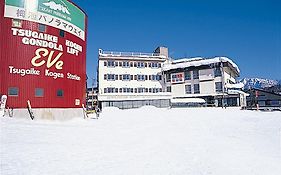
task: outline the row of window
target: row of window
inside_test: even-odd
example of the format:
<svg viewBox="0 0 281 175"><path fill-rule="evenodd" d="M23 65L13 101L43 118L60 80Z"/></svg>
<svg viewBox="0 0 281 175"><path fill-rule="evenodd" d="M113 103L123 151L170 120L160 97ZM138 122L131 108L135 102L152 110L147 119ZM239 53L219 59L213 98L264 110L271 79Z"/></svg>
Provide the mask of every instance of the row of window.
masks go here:
<svg viewBox="0 0 281 175"><path fill-rule="evenodd" d="M200 85L198 84L194 84L193 87L193 94L200 94ZM185 85L185 93L188 94L192 94L192 92L191 85Z"/></svg>
<svg viewBox="0 0 281 175"><path fill-rule="evenodd" d="M18 19L12 19L12 27L22 28L22 20ZM43 24L40 24L39 22L38 27L38 31L41 32L46 32L46 30L47 26ZM59 31L59 35L60 37L64 37L65 35L65 31L60 29Z"/></svg>
<svg viewBox="0 0 281 175"><path fill-rule="evenodd" d="M223 92L222 82L215 82L215 88L216 92ZM194 88L193 91L194 94L200 94L200 85L198 84L194 84L193 87ZM188 94L192 94L192 90L191 85L185 85L185 93Z"/></svg>
<svg viewBox="0 0 281 175"><path fill-rule="evenodd" d="M107 87L109 88L104 88L104 93L157 93L162 92L162 88L142 88L144 87L136 88L123 88Z"/></svg>
<svg viewBox="0 0 281 175"><path fill-rule="evenodd" d="M105 74L104 76L104 80L113 81L118 80L129 81L133 80L142 81L148 80L157 81L161 81L162 79L162 75L139 75L141 74L136 75L124 74L120 75L112 74Z"/></svg>
<svg viewBox="0 0 281 175"><path fill-rule="evenodd" d="M19 96L19 88L17 87L9 87L8 90L8 95L11 96ZM42 88L35 88L35 92L34 90L35 94L34 92L35 97L44 97L44 89ZM58 89L56 92L56 96L59 97L63 97L64 95L64 91L62 89Z"/></svg>
<svg viewBox="0 0 281 175"><path fill-rule="evenodd" d="M144 68L148 67L153 68L161 68L161 63L155 62L142 62L138 61L140 62L128 61L119 61L109 60L104 62L104 66L111 67L116 67L120 66L118 67L129 68L131 67Z"/></svg>
<svg viewBox="0 0 281 175"><path fill-rule="evenodd" d="M193 70L195 71L185 71L184 74L184 78L181 73L170 74L166 74L166 76L167 82L171 82L172 79L172 82L181 82L185 80L191 80L192 78L195 79L199 79L199 70ZM214 71L214 75L215 77L219 77L222 76L222 73L220 68L215 68ZM192 76L191 77L191 72L192 72Z"/></svg>

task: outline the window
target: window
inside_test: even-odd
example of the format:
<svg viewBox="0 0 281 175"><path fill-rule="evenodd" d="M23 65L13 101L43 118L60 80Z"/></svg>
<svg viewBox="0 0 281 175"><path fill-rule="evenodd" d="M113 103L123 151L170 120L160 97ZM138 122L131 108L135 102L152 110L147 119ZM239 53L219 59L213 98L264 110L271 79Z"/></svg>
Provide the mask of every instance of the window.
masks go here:
<svg viewBox="0 0 281 175"><path fill-rule="evenodd" d="M194 84L194 94L200 94L200 85L198 84Z"/></svg>
<svg viewBox="0 0 281 175"><path fill-rule="evenodd" d="M191 94L192 93L191 90L191 85L185 85L185 93L187 94Z"/></svg>
<svg viewBox="0 0 281 175"><path fill-rule="evenodd" d="M104 93L118 93L118 88L117 88L107 87L109 88L104 88Z"/></svg>
<svg viewBox="0 0 281 175"><path fill-rule="evenodd" d="M107 74L107 80L110 81L115 81L115 77L116 79L115 74Z"/></svg>
<svg viewBox="0 0 281 175"><path fill-rule="evenodd" d="M223 92L222 83L223 82L215 82L216 93L217 92Z"/></svg>
<svg viewBox="0 0 281 175"><path fill-rule="evenodd" d="M115 67L115 61L111 60L107 61L107 67Z"/></svg>
<svg viewBox="0 0 281 175"><path fill-rule="evenodd" d="M65 35L65 31L63 30L59 30L59 33L60 37L64 37Z"/></svg>
<svg viewBox="0 0 281 175"><path fill-rule="evenodd" d="M107 66L107 62L105 60L104 62L104 66Z"/></svg>
<svg viewBox="0 0 281 175"><path fill-rule="evenodd" d="M151 68L158 68L158 63L153 62L152 64L151 62Z"/></svg>
<svg viewBox="0 0 281 175"><path fill-rule="evenodd" d="M137 80L140 81L145 81L145 75L137 75Z"/></svg>
<svg viewBox="0 0 281 175"><path fill-rule="evenodd" d="M193 79L199 79L199 70L195 70L194 72L193 70Z"/></svg>
<svg viewBox="0 0 281 175"><path fill-rule="evenodd" d="M145 92L145 88L138 88L138 93L144 93Z"/></svg>
<svg viewBox="0 0 281 175"><path fill-rule="evenodd" d="M123 74L122 80L125 81L130 81L131 79L131 78L130 74Z"/></svg>
<svg viewBox="0 0 281 175"><path fill-rule="evenodd" d="M40 32L45 32L46 30L46 25L43 24L39 24L38 29Z"/></svg>
<svg viewBox="0 0 281 175"><path fill-rule="evenodd" d="M12 27L22 28L22 20L18 19L12 19Z"/></svg>
<svg viewBox="0 0 281 175"><path fill-rule="evenodd" d="M144 68L145 66L144 62L137 62L137 67L140 68Z"/></svg>
<svg viewBox="0 0 281 175"><path fill-rule="evenodd" d="M162 75L157 75L156 78L159 82L160 81L162 80Z"/></svg>
<svg viewBox="0 0 281 175"><path fill-rule="evenodd" d="M156 81L156 75L152 75L151 78L152 81Z"/></svg>
<svg viewBox="0 0 281 175"><path fill-rule="evenodd" d="M44 89L42 88L35 88L35 97L43 97L44 95Z"/></svg>
<svg viewBox="0 0 281 175"><path fill-rule="evenodd" d="M171 92L171 86L168 86L167 88L167 92Z"/></svg>
<svg viewBox="0 0 281 175"><path fill-rule="evenodd" d="M148 88L145 88L145 92L148 93Z"/></svg>
<svg viewBox="0 0 281 175"><path fill-rule="evenodd" d="M191 80L191 75L190 71L186 71L184 72L185 76L185 80Z"/></svg>
<svg viewBox="0 0 281 175"><path fill-rule="evenodd" d="M57 96L59 97L63 97L64 95L64 94L63 90L59 89L58 91L57 89Z"/></svg>
<svg viewBox="0 0 281 175"><path fill-rule="evenodd" d="M8 95L11 96L18 96L19 94L19 88L17 87L9 87L8 90Z"/></svg>
<svg viewBox="0 0 281 175"><path fill-rule="evenodd" d="M130 65L128 61L124 61L123 63L123 67L128 68L130 67Z"/></svg>
<svg viewBox="0 0 281 175"><path fill-rule="evenodd" d="M214 70L214 73L215 77L221 77L222 75L222 73L220 67L216 67Z"/></svg>
<svg viewBox="0 0 281 175"><path fill-rule="evenodd" d="M123 88L123 93L131 93L131 88Z"/></svg>
<svg viewBox="0 0 281 175"><path fill-rule="evenodd" d="M184 73L183 72L181 73L175 73L171 75L172 79L172 83L180 83L184 82Z"/></svg>
<svg viewBox="0 0 281 175"><path fill-rule="evenodd" d="M166 82L171 82L171 74L166 74Z"/></svg>

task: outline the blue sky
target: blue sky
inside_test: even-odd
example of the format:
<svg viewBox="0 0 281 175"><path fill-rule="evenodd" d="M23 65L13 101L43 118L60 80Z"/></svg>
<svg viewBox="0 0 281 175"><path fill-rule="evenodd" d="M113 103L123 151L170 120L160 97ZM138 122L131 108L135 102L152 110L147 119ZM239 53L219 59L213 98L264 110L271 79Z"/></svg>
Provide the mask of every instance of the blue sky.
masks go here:
<svg viewBox="0 0 281 175"><path fill-rule="evenodd" d="M228 56L240 67L241 71L240 78L249 77L254 77L276 79L281 79L281 0L275 0L181 0L134 0L130 1L124 0L72 0L78 5L88 14L88 37L87 60L87 73L90 79L96 76L97 68L98 49L114 51L128 51L151 52L158 46L168 46L171 58L177 58L201 56L205 57L222 56Z"/></svg>

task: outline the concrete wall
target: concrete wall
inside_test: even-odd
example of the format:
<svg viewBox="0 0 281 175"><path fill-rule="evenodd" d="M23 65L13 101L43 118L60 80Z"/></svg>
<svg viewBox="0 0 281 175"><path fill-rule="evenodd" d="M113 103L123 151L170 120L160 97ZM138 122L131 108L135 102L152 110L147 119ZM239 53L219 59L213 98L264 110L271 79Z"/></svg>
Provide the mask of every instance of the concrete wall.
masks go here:
<svg viewBox="0 0 281 175"><path fill-rule="evenodd" d="M36 120L57 120L61 121L70 120L74 118L79 118L83 119L84 117L84 113L82 108L73 108L69 109L57 108L49 108L41 109L43 108L37 109L32 109L35 119ZM24 119L31 120L28 110L23 108L21 109L14 109L13 112L13 118L19 118ZM10 116L9 115L7 110L6 109L5 116L6 117Z"/></svg>

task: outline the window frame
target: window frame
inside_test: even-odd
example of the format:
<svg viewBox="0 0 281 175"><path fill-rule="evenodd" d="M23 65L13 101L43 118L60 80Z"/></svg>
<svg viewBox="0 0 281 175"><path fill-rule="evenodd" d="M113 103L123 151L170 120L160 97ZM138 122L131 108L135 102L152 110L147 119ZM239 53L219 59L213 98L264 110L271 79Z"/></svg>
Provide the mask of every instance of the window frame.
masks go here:
<svg viewBox="0 0 281 175"><path fill-rule="evenodd" d="M56 96L61 98L64 97L64 91L62 89L58 89L56 92Z"/></svg>
<svg viewBox="0 0 281 175"><path fill-rule="evenodd" d="M35 88L35 97L44 97L44 89L43 88ZM37 92L40 92L39 94L41 95L38 95L38 93ZM40 92L40 90L42 91ZM38 90L39 90L39 91ZM42 93L42 94L41 94Z"/></svg>
<svg viewBox="0 0 281 175"><path fill-rule="evenodd" d="M9 87L8 90L8 96L14 97L18 97L19 95L19 88L17 87ZM11 93L11 90L17 90L15 92L17 93Z"/></svg>

